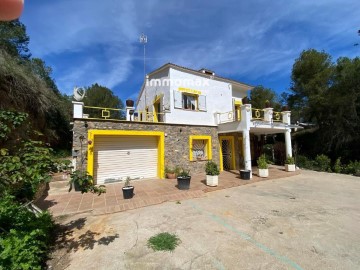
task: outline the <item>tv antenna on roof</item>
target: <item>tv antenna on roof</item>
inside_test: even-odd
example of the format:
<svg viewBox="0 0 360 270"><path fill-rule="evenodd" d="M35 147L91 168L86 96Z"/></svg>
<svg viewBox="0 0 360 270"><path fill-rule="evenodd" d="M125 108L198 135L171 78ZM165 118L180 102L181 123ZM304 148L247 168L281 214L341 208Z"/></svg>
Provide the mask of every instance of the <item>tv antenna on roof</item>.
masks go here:
<svg viewBox="0 0 360 270"><path fill-rule="evenodd" d="M145 49L147 41L147 36L143 33L141 34L139 39L140 43L144 45L144 79L145 77L145 73L146 75L145 70L145 65L146 67L145 62L145 58L146 60L145 55L146 49Z"/></svg>

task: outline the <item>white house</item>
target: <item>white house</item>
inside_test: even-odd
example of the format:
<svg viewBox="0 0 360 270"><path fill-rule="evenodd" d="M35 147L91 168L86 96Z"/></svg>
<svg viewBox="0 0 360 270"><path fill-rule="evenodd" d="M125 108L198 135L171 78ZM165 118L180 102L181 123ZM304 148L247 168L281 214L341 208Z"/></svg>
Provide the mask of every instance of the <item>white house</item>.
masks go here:
<svg viewBox="0 0 360 270"><path fill-rule="evenodd" d="M140 118L145 119L145 113L150 121L152 116L155 122L186 124L195 125L200 124L214 126L218 124L214 115L216 113L232 111L236 107L239 111L242 98L247 95L247 91L253 88L249 85L217 76L214 72L204 69L198 71L168 63L148 74L146 80L143 85L136 103L137 110Z"/></svg>
<svg viewBox="0 0 360 270"><path fill-rule="evenodd" d="M143 84L135 106L126 108L126 120L117 119L111 116L112 112L119 109L89 107L80 102L74 102L74 124L73 149L82 155L76 155L77 167L85 166L98 184L125 179L128 175L132 178L149 178L154 177L163 178L166 165L170 167L178 166L188 168L194 173L203 172L206 160L212 160L219 164L221 170L247 169L251 170L253 161L259 156L265 135L280 133L285 133L286 155L292 156L291 140L290 131L297 126L291 125L289 111L274 112L272 108L258 109L253 107L249 104L243 104L244 98L253 87L243 83L218 76L215 72L205 69L195 70L168 63L148 74ZM102 111L96 117L83 113L87 109ZM86 159L79 158L86 154ZM78 138L87 138L87 143L82 139Z"/></svg>

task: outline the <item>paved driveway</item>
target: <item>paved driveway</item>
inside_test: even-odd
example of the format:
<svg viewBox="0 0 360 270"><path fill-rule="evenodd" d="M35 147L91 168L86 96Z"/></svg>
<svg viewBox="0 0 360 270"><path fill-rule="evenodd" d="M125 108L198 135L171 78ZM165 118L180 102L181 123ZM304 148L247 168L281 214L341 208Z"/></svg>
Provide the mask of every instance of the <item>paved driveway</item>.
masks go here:
<svg viewBox="0 0 360 270"><path fill-rule="evenodd" d="M53 269L278 269L360 269L360 178L342 175L304 171L301 174L287 178L266 181L209 193L205 197L181 201L181 204L170 202L113 214L102 215L80 214L64 218L60 221L69 228L58 241L63 247L56 252L52 261ZM154 252L146 246L147 239L158 232L169 232L178 234L182 242L174 252Z"/></svg>

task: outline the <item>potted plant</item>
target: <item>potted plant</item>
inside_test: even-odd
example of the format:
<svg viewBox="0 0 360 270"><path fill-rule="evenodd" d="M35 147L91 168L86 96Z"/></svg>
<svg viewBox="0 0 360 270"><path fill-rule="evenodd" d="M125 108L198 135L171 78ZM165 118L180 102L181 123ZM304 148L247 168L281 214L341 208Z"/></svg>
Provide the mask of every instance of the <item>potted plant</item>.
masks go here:
<svg viewBox="0 0 360 270"><path fill-rule="evenodd" d="M190 188L190 182L191 178L189 170L187 170L181 169L181 170L177 176L178 189L182 190L186 190Z"/></svg>
<svg viewBox="0 0 360 270"><path fill-rule="evenodd" d="M177 167L173 168L171 167L165 167L166 178L171 179L176 179L176 177L179 172L179 168Z"/></svg>
<svg viewBox="0 0 360 270"><path fill-rule="evenodd" d="M125 181L124 187L122 188L123 194L123 198L126 199L131 199L133 197L134 191L134 186L131 186L130 184L131 180L130 177L127 177Z"/></svg>
<svg viewBox="0 0 360 270"><path fill-rule="evenodd" d="M205 167L206 177L206 184L209 186L218 186L218 176L220 173L218 167L216 163L210 160L210 161L207 162Z"/></svg>
<svg viewBox="0 0 360 270"><path fill-rule="evenodd" d="M134 100L130 99L129 99L127 100L126 101L126 106L129 107L134 107Z"/></svg>
<svg viewBox="0 0 360 270"><path fill-rule="evenodd" d="M268 168L268 164L266 160L265 154L264 154L260 156L257 161L258 167L258 173L259 177L268 177L269 175Z"/></svg>
<svg viewBox="0 0 360 270"><path fill-rule="evenodd" d="M295 162L293 157L288 156L285 162L285 170L288 172L294 172L296 170L295 166Z"/></svg>
<svg viewBox="0 0 360 270"><path fill-rule="evenodd" d="M103 185L98 186L94 185L93 177L86 172L82 172L82 171L77 170L70 174L69 186L69 193L74 187L75 191L81 191L81 193L86 193L90 192L99 195L106 192L105 186Z"/></svg>

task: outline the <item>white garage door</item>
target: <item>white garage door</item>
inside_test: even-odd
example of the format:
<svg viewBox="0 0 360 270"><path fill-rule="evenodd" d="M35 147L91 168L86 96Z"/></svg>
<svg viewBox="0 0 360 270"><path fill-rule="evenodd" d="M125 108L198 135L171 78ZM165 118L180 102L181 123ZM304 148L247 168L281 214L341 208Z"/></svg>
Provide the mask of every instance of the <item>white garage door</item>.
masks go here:
<svg viewBox="0 0 360 270"><path fill-rule="evenodd" d="M94 175L96 183L99 184L107 183L117 181L124 179L128 176L132 178L148 178L157 177L158 159L157 137L153 136L96 136L94 146Z"/></svg>

